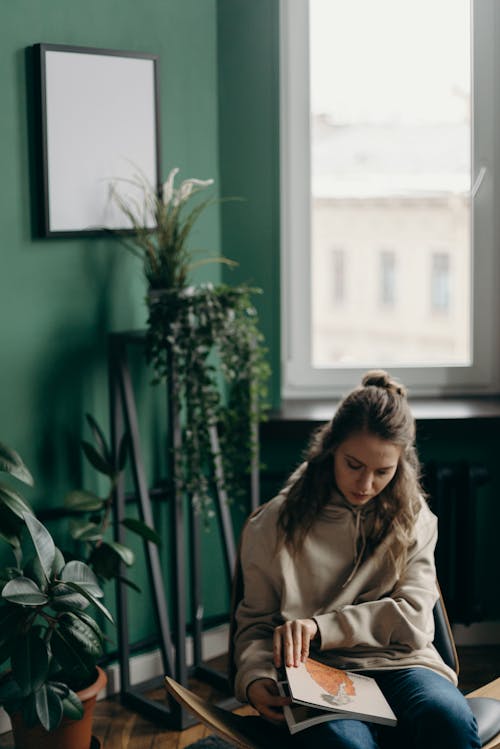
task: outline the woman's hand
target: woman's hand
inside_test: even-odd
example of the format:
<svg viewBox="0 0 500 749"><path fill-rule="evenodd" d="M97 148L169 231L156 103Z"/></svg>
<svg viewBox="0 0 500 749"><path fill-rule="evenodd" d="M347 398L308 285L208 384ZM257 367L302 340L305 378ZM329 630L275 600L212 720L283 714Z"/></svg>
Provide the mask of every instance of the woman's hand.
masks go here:
<svg viewBox="0 0 500 749"><path fill-rule="evenodd" d="M309 653L310 641L314 639L318 633L318 626L314 619L297 619L288 621L281 625L275 628L273 636L273 661L276 668L280 668L283 663L287 666L298 666L307 659Z"/></svg>
<svg viewBox="0 0 500 749"><path fill-rule="evenodd" d="M276 722L283 722L285 719L281 708L285 705L290 704L291 700L287 697L279 695L278 686L274 680L267 678L254 680L249 686L247 690L247 697L251 705L264 717Z"/></svg>

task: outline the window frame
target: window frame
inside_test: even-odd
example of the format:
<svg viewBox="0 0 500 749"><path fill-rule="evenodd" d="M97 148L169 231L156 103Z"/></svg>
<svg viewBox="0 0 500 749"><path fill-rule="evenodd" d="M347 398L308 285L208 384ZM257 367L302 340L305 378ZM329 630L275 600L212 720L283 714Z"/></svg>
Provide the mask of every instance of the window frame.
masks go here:
<svg viewBox="0 0 500 749"><path fill-rule="evenodd" d="M310 330L311 308L311 264L305 248L310 247L311 213L309 95L309 38L308 0L280 0L280 155L282 327L282 395L284 399L338 397L360 381L362 371L381 363L372 362L358 368L313 368ZM500 104L493 81L500 79L500 56L495 58L494 47L495 28L500 28L500 8L495 9L495 0L472 0L472 48L471 53L472 97L472 173L474 177L471 200L472 265L471 269L472 339L472 361L469 366L389 367L392 374L404 381L413 395L431 396L492 394L500 391L500 335L496 334L496 321L500 319L500 294L496 293L500 277L500 258L495 257L495 249L500 233L500 212L495 210L496 161L500 166L500 139L495 154L495 131L500 120Z"/></svg>

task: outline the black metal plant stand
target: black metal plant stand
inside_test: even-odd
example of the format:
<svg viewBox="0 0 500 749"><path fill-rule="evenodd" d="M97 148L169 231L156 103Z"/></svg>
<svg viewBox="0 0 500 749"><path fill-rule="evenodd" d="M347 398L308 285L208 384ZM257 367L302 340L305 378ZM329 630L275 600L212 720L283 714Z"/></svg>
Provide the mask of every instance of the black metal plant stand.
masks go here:
<svg viewBox="0 0 500 749"><path fill-rule="evenodd" d="M186 513L182 492L172 479L169 493L174 612L170 620L166 599L164 579L157 547L151 542L144 542L144 550L151 587L158 634L158 641L164 673L187 687L188 675L195 675L222 690L229 689L226 677L204 665L202 656L203 606L201 591L201 566L200 523L191 501ZM145 346L145 331L109 334L109 372L111 443L115 455L125 430L129 436L129 460L140 519L150 526L154 526L150 494L146 480L141 450L136 404L128 360L129 346ZM175 730L182 730L194 722L189 713L173 700L162 703L144 696L145 691L158 685L158 680L131 685L129 660L130 654L127 597L127 587L120 581L117 585L117 608L121 698L125 704ZM214 468L217 490L216 505L221 531L225 563L229 582L233 574L236 554L234 535L224 484L222 461L216 456ZM174 460L182 446L182 436L180 416L175 407L176 370L173 357L167 348L168 361L167 394L168 446L169 476L174 477ZM193 646L193 667L188 669L186 659L186 596L187 584L184 533L186 521L190 530L190 577L191 603L194 619L192 630ZM115 491L115 535L118 542L124 543L125 532L121 521L125 516L125 496L124 479L122 474ZM253 509L259 505L258 486L258 456L254 455L251 473L251 504ZM213 452L218 455L218 435L215 426L210 433Z"/></svg>

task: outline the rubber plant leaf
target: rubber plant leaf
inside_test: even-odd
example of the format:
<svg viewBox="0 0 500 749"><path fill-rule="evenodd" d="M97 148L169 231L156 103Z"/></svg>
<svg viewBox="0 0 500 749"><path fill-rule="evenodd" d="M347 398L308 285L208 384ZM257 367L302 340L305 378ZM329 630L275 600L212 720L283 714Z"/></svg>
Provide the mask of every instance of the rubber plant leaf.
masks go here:
<svg viewBox="0 0 500 749"><path fill-rule="evenodd" d="M77 611L73 614L90 628L91 628L99 639L103 645L105 637L101 629L95 620L89 615L82 611Z"/></svg>
<svg viewBox="0 0 500 749"><path fill-rule="evenodd" d="M64 506L69 509L81 512L88 512L100 510L104 507L104 500L92 493L84 490L74 490L67 494L64 499Z"/></svg>
<svg viewBox="0 0 500 749"><path fill-rule="evenodd" d="M50 581L52 576L54 563L56 556L56 550L54 542L49 532L37 518L27 513L23 513L23 517L32 540L38 557L47 580Z"/></svg>
<svg viewBox="0 0 500 749"><path fill-rule="evenodd" d="M35 693L36 711L39 720L43 727L48 731L52 731L57 728L62 718L63 712L63 705L60 697L55 690L48 685L44 685Z"/></svg>
<svg viewBox="0 0 500 749"><path fill-rule="evenodd" d="M7 473L13 476L24 483L33 486L34 482L30 472L17 452L0 443L0 471Z"/></svg>
<svg viewBox="0 0 500 749"><path fill-rule="evenodd" d="M69 584L70 582L75 583L86 590L94 597L99 598L103 598L103 592L99 585L98 579L88 565L78 560L72 560L65 565L60 574L60 581Z"/></svg>
<svg viewBox="0 0 500 749"><path fill-rule="evenodd" d="M89 604L88 600L80 594L75 592L74 590L62 582L51 587L51 606L57 611L80 610L87 608Z"/></svg>
<svg viewBox="0 0 500 749"><path fill-rule="evenodd" d="M158 545L161 545L161 539L155 530L142 521L135 518L126 518L121 522L125 527L139 535L146 541L150 541Z"/></svg>
<svg viewBox="0 0 500 749"><path fill-rule="evenodd" d="M67 644L72 644L78 651L82 651L95 661L102 655L102 638L97 633L94 628L90 626L78 616L72 612L67 612L60 617L58 631L59 635L64 638Z"/></svg>
<svg viewBox="0 0 500 749"><path fill-rule="evenodd" d="M70 524L70 529L71 537L76 540L87 541L96 541L101 539L102 535L101 526L95 523L87 521L80 522L76 521L72 521Z"/></svg>
<svg viewBox="0 0 500 749"><path fill-rule="evenodd" d="M50 598L38 587L34 581L29 578L23 577L19 577L6 583L2 591L2 597L14 604L26 606L38 606L46 604Z"/></svg>
<svg viewBox="0 0 500 749"><path fill-rule="evenodd" d="M70 587L74 590L80 593L91 603L99 609L110 622L114 624L113 618L111 614L105 606L96 598L89 593L86 589L75 583L71 581L66 581L66 585Z"/></svg>
<svg viewBox="0 0 500 749"><path fill-rule="evenodd" d="M23 695L26 696L40 689L47 679L49 667L49 655L46 644L43 639L36 634L36 632L31 631L25 636L16 638L11 658L12 671L15 679L19 685Z"/></svg>
<svg viewBox="0 0 500 749"><path fill-rule="evenodd" d="M30 507L18 493L1 483L0 488L0 502L4 504L9 510L22 519L25 512L31 514L33 514Z"/></svg>
<svg viewBox="0 0 500 749"><path fill-rule="evenodd" d="M95 658L82 648L79 642L74 639L69 632L62 629L55 630L51 639L51 646L53 655L63 670L66 680L70 680L78 684L78 680L83 684L92 682L95 672Z"/></svg>
<svg viewBox="0 0 500 749"><path fill-rule="evenodd" d="M112 549L128 567L134 564L134 555L133 551L129 548L117 542L113 541L104 541L102 546L106 546Z"/></svg>
<svg viewBox="0 0 500 749"><path fill-rule="evenodd" d="M62 702L63 706L63 711L65 716L72 720L78 720L83 717L84 709L82 704L76 693L70 690L66 697L64 697Z"/></svg>

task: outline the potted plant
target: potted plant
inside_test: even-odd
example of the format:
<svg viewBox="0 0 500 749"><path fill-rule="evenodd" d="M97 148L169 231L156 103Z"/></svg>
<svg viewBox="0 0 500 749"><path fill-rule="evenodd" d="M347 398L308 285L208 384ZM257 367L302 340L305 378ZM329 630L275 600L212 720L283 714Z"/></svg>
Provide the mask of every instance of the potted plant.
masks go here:
<svg viewBox="0 0 500 749"><path fill-rule="evenodd" d="M175 366L176 387L172 394L174 407L184 418L182 451L175 459L176 480L206 517L212 515L210 487L211 479L206 467L214 464L214 444L210 436L211 428L217 427L228 495L233 498L242 492L242 482L255 456L257 427L265 412L266 389L269 370L256 310L252 302L252 295L261 291L244 285L236 286L189 283L191 271L201 264L212 262L235 263L223 257L195 259L196 252L188 247L190 232L203 211L216 201L210 197L200 200L199 194L213 184L213 180L188 179L175 186L178 169L174 167L160 190L156 190L140 175L126 183L140 193L132 198L123 194L115 182L112 187L112 195L129 221L132 233L120 233L121 240L141 261L148 288L149 309L146 354L155 371L155 383L168 377L171 364Z"/></svg>
<svg viewBox="0 0 500 749"><path fill-rule="evenodd" d="M108 488L104 497L85 489L74 490L68 493L64 499L64 507L67 513L71 515L69 525L70 535L79 546L81 551L80 558L87 563L100 581L113 579L124 583L136 591L141 592L135 583L123 575L123 566L130 568L134 562L134 554L131 548L110 538L108 532L112 520L114 495L118 480L126 465L128 446L128 435L125 433L118 448L116 464L109 445L101 427L91 414L86 414L86 419L92 435L92 441L81 439L81 445L85 458L96 471L108 480ZM160 545L161 541L159 535L149 526L135 517L126 517L120 522L129 530L144 540Z"/></svg>
<svg viewBox="0 0 500 749"><path fill-rule="evenodd" d="M3 670L0 686L0 703L11 717L16 747L30 748L90 749L92 713L97 694L106 684L106 676L96 664L103 653L104 636L96 617L103 616L112 621L111 615L102 602L103 592L96 576L88 565L77 559L66 561L46 527L35 517L25 499L7 483L0 485L0 536L9 544L15 561L0 568L0 666ZM33 483L32 477L19 455L5 446L0 444L0 471L29 485Z"/></svg>

